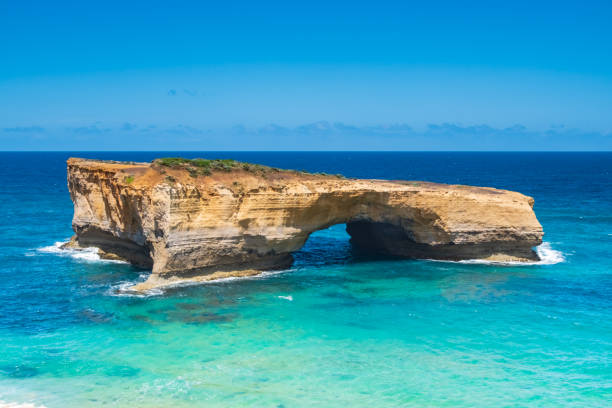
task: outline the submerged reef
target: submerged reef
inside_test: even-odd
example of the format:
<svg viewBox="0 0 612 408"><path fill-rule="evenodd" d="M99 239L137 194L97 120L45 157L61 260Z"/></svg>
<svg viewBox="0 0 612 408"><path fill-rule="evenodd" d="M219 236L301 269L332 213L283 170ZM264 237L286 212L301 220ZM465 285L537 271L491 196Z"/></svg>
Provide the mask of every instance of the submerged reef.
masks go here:
<svg viewBox="0 0 612 408"><path fill-rule="evenodd" d="M124 259L138 266L153 269L150 278L133 289L145 290L186 280L200 281L228 277L254 275L261 271L288 267L293 262L291 253L300 249L312 232L345 222L353 245L365 250L399 257L450 260L480 259L507 262L525 262L539 259L532 248L542 243L543 232L533 210L533 199L520 193L492 188L407 181L348 179L339 175L315 174L226 160L168 158L155 160L151 163L118 162L71 158L68 162L68 186L74 206L73 228L76 234L68 245L75 247L98 247L101 255L114 259Z"/></svg>

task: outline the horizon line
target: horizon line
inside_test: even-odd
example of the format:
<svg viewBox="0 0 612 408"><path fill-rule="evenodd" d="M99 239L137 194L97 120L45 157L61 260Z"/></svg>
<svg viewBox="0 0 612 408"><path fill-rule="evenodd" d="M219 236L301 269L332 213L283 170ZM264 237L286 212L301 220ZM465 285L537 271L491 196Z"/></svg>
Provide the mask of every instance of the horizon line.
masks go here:
<svg viewBox="0 0 612 408"><path fill-rule="evenodd" d="M0 153L99 153L165 153L174 152L178 153L201 152L208 152L249 153L612 153L612 150L194 150L190 149L188 150L0 150Z"/></svg>

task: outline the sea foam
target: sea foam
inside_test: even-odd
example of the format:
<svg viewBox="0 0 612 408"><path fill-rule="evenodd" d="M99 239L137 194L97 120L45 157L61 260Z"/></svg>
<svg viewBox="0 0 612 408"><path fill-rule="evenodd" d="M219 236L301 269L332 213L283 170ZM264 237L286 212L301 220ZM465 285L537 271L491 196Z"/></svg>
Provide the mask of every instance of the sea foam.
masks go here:
<svg viewBox="0 0 612 408"><path fill-rule="evenodd" d="M95 247L90 247L79 249L61 247L69 241L59 241L61 242L56 242L52 245L43 247L37 249L37 252L51 254L68 257L79 260L89 262L116 263L128 263L126 261L102 259L99 254L99 249ZM32 256L32 254L26 254L26 256Z"/></svg>
<svg viewBox="0 0 612 408"><path fill-rule="evenodd" d="M45 406L37 405L30 403L18 403L12 402L0 401L0 408L45 408Z"/></svg>
<svg viewBox="0 0 612 408"><path fill-rule="evenodd" d="M141 274L138 281L124 281L110 288L108 294L112 296L127 297L145 297L158 296L164 294L167 289L212 284L216 284L235 281L262 279L296 270L292 268L288 269L275 271L263 271L256 275L232 277L227 277L202 281L196 281L187 279L183 280L174 281L165 285L143 291L136 291L131 288L144 280L149 274Z"/></svg>
<svg viewBox="0 0 612 408"><path fill-rule="evenodd" d="M137 291L130 289L135 285L145 280L146 276L140 275L138 282L130 281L123 281L116 285L114 285L108 290L107 294L111 296L124 297L132 297L143 298L162 295L165 293L161 288L155 288L144 291Z"/></svg>
<svg viewBox="0 0 612 408"><path fill-rule="evenodd" d="M565 258L562 252L557 250L553 250L549 242L544 242L535 248L537 254L540 259L539 261L530 262L502 261L493 261L478 259L457 261L456 263L471 264L482 264L501 265L514 266L537 265L554 265L565 261Z"/></svg>
<svg viewBox="0 0 612 408"><path fill-rule="evenodd" d="M562 252L551 248L550 243L546 242L537 247L536 246L536 251L541 260L537 264L547 265L551 265L563 262L566 260Z"/></svg>
<svg viewBox="0 0 612 408"><path fill-rule="evenodd" d="M291 295L278 295L280 296L276 296L280 299L288 300L289 301L293 301L293 296Z"/></svg>

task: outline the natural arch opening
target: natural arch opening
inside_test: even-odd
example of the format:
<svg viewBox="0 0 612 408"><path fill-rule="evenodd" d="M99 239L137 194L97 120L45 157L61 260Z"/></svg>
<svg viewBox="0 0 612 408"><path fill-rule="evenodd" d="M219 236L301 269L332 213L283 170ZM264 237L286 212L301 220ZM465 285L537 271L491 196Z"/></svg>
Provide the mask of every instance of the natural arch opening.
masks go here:
<svg viewBox="0 0 612 408"><path fill-rule="evenodd" d="M350 243L350 237L346 231L346 224L340 223L313 232L306 240L303 246L296 251L292 253L293 261L293 265L297 267L310 265L320 266L347 263L354 258L353 247Z"/></svg>
<svg viewBox="0 0 612 408"><path fill-rule="evenodd" d="M427 252L427 245L420 245L413 241L409 235L400 227L391 224L366 221L351 221L344 223L339 223L317 230L310 234L302 246L291 254L293 259L293 265L298 267L309 265L321 266L339 264L350 262L386 258L415 258L424 257Z"/></svg>
<svg viewBox="0 0 612 408"><path fill-rule="evenodd" d="M399 226L388 223L365 221L361 220L347 223L347 234L351 236L350 243L358 250L370 254L399 256L407 258L425 258L431 255L431 246L424 244L417 244L409 232Z"/></svg>
<svg viewBox="0 0 612 408"><path fill-rule="evenodd" d="M357 249L363 252L380 255L386 255L411 259L434 259L455 261L469 259L483 259L493 257L501 253L512 253L520 256L525 259L532 259L537 260L537 255L529 244L520 246L514 241L490 241L479 243L465 243L457 244L452 241L438 244L417 243L413 236L413 231L391 223L377 222L359 220L347 223L347 232L351 237L350 242Z"/></svg>
<svg viewBox="0 0 612 408"><path fill-rule="evenodd" d="M349 221L345 223L336 224L316 231L311 234L300 249L292 253L294 260L297 264L323 265L341 263L351 261L385 257L411 259L431 259L454 260L486 258L505 251L513 251L518 254L516 243L495 241L477 244L470 243L462 244L447 243L432 245L416 242L412 235L413 231L402 226L391 223L366 220ZM532 259L534 255L533 249L527 245L520 254L527 259Z"/></svg>

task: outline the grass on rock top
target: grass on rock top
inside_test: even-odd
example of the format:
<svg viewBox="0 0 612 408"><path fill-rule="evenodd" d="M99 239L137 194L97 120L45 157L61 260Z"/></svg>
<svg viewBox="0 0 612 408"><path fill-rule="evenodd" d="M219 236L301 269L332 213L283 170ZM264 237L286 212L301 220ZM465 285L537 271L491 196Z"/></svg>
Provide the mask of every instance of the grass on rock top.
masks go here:
<svg viewBox="0 0 612 408"><path fill-rule="evenodd" d="M213 171L219 171L230 172L233 170L242 170L260 175L265 177L266 173L284 171L296 173L308 173L304 171L288 170L282 170L277 168L255 164L240 162L230 159L203 159L201 158L189 159L177 157L169 157L167 158L160 158L153 161L154 165L185 170L194 178L211 175ZM322 176L330 176L325 173L313 173ZM343 178L345 177L339 174L334 177Z"/></svg>
<svg viewBox="0 0 612 408"><path fill-rule="evenodd" d="M232 159L204 159L198 158L194 159L190 159L174 157L155 159L152 164L166 167L186 170L191 176L195 178L201 175L206 176L211 175L213 171L219 171L230 172L239 169L262 174L271 171L279 172L279 169L253 164L239 162Z"/></svg>
<svg viewBox="0 0 612 408"><path fill-rule="evenodd" d="M212 168L222 170L230 170L239 163L231 159L215 159L211 160L198 158L194 159L190 159L170 157L171 158L162 158L154 160L154 163L169 167L186 167L191 166L199 168Z"/></svg>

